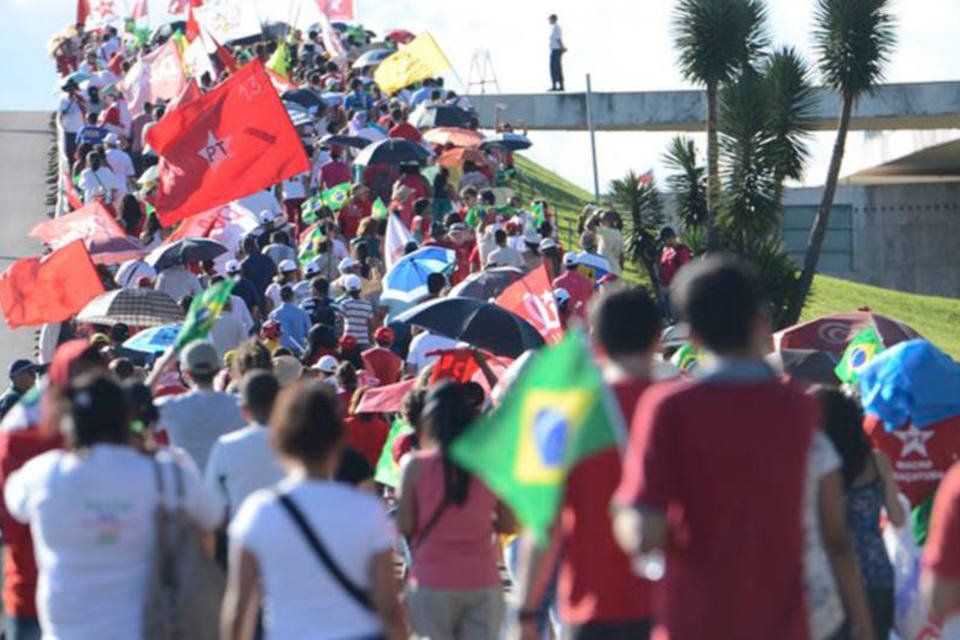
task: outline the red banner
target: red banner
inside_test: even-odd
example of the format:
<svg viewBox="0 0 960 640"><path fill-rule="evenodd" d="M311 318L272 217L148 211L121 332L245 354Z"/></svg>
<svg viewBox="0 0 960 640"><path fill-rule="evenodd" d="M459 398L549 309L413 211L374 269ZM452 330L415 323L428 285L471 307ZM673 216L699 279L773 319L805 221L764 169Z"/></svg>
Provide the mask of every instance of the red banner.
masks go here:
<svg viewBox="0 0 960 640"><path fill-rule="evenodd" d="M356 413L388 413L399 412L402 408L403 397L416 385L416 379L412 378L394 384L370 389L365 392L357 409Z"/></svg>
<svg viewBox="0 0 960 640"><path fill-rule="evenodd" d="M456 382L463 383L471 380L479 368L473 350L466 348L455 349L439 351L440 356L435 362L430 384L449 379Z"/></svg>

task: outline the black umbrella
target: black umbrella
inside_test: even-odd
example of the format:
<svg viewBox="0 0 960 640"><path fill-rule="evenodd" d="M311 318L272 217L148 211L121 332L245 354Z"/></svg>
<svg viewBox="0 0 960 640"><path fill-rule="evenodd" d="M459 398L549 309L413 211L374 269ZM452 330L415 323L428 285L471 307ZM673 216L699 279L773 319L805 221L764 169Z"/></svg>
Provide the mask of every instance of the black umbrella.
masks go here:
<svg viewBox="0 0 960 640"><path fill-rule="evenodd" d="M459 127L471 129L478 127L478 120L475 113L450 105L436 105L423 103L414 110L407 120L419 129L443 126Z"/></svg>
<svg viewBox="0 0 960 640"><path fill-rule="evenodd" d="M415 162L423 165L431 156L430 152L420 145L405 139L395 138L389 138L369 145L362 150L355 160L355 164L363 166L369 166L377 164L396 165Z"/></svg>
<svg viewBox="0 0 960 640"><path fill-rule="evenodd" d="M499 147L508 151L518 151L530 148L533 144L531 140L526 136L521 134L506 132L508 133L500 133L483 141L480 145L480 149L486 149L490 147Z"/></svg>
<svg viewBox="0 0 960 640"><path fill-rule="evenodd" d="M516 358L527 350L540 348L545 344L541 335L530 323L511 312L494 304L471 298L452 298L448 297L427 302L412 308L397 317L397 321L416 325L440 335L459 340L501 356Z"/></svg>
<svg viewBox="0 0 960 640"><path fill-rule="evenodd" d="M168 39L177 31L184 32L186 27L186 20L176 20L171 22L163 24L154 29L151 38L152 42L157 42L162 39L164 40Z"/></svg>
<svg viewBox="0 0 960 640"><path fill-rule="evenodd" d="M292 89L284 92L281 96L282 100L296 103L308 109L316 107L317 108L325 104L319 95L308 89Z"/></svg>
<svg viewBox="0 0 960 640"><path fill-rule="evenodd" d="M327 134L320 139L320 144L324 146L335 146L350 147L363 149L372 143L369 139L358 136L354 136L338 134Z"/></svg>
<svg viewBox="0 0 960 640"><path fill-rule="evenodd" d="M775 366L779 367L785 375L789 375L793 379L804 383L837 386L841 383L834 372L837 362L833 355L824 351L800 349L782 349L768 356L768 360Z"/></svg>
<svg viewBox="0 0 960 640"><path fill-rule="evenodd" d="M183 320L184 314L180 307L170 296L165 293L148 289L118 289L101 294L85 306L76 316L77 322L108 325L119 323L140 327L165 325Z"/></svg>
<svg viewBox="0 0 960 640"><path fill-rule="evenodd" d="M201 238L185 238L166 245L162 245L149 254L144 261L158 272L173 266L212 260L227 252L227 248L218 242Z"/></svg>
<svg viewBox="0 0 960 640"><path fill-rule="evenodd" d="M484 300L497 297L511 284L523 277L523 271L514 267L496 267L483 270L469 276L463 281L452 288L449 294L450 297L460 297Z"/></svg>

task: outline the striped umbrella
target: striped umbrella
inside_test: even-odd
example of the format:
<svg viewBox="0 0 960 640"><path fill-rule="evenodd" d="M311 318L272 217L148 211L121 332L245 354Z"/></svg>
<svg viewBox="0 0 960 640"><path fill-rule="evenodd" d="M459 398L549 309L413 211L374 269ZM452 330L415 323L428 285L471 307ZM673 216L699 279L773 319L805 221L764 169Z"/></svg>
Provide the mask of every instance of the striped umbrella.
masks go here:
<svg viewBox="0 0 960 640"><path fill-rule="evenodd" d="M92 300L75 318L79 322L110 325L120 323L136 327L145 327L160 326L182 321L184 315L178 304L169 296L162 292L146 289L117 289L105 293Z"/></svg>

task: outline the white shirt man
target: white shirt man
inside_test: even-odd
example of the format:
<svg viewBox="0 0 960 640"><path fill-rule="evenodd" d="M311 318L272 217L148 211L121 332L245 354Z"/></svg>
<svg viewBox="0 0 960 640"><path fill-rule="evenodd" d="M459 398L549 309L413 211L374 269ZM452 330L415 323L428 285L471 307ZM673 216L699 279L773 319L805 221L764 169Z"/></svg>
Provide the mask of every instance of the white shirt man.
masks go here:
<svg viewBox="0 0 960 640"><path fill-rule="evenodd" d="M429 332L421 332L411 341L406 362L411 372L418 372L436 361L439 356L435 355L428 355L436 351L456 348L458 341Z"/></svg>
<svg viewBox="0 0 960 640"><path fill-rule="evenodd" d="M105 153L106 163L113 172L115 185L119 196L123 196L129 192L129 186L130 182L136 175L132 160L127 152L117 147L118 141L114 134L109 134L106 139L107 149Z"/></svg>
<svg viewBox="0 0 960 640"><path fill-rule="evenodd" d="M178 301L187 296L195 296L202 292L202 287L197 277L181 265L176 265L161 271L156 280L155 289L167 294L176 301Z"/></svg>

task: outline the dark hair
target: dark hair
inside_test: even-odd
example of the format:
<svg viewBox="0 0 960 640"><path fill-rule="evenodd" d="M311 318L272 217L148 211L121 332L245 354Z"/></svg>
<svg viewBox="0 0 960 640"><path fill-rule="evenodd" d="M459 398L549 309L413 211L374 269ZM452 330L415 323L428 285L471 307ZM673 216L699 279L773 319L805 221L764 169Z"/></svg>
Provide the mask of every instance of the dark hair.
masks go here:
<svg viewBox="0 0 960 640"><path fill-rule="evenodd" d="M314 381L301 380L286 387L279 393L270 420L270 435L273 448L282 456L303 462L320 459L334 451L343 439L344 429L340 414L337 398L328 385Z"/></svg>
<svg viewBox="0 0 960 640"><path fill-rule="evenodd" d="M127 396L115 381L101 373L96 373L89 376L82 376L66 390L67 414L71 417L65 424L65 435L73 448L84 448L100 443L126 444L129 439L129 416Z"/></svg>
<svg viewBox="0 0 960 640"><path fill-rule="evenodd" d="M356 367L350 362L341 362L338 367L335 374L337 381L344 390L348 391L352 391L356 390L358 383L358 377Z"/></svg>
<svg viewBox="0 0 960 640"><path fill-rule="evenodd" d="M133 363L130 359L123 357L119 357L111 360L109 367L119 381L123 381L133 376L135 371Z"/></svg>
<svg viewBox="0 0 960 640"><path fill-rule="evenodd" d="M415 387L408 392L402 400L401 415L406 424L418 431L426 394L426 389L421 387Z"/></svg>
<svg viewBox="0 0 960 640"><path fill-rule="evenodd" d="M712 255L681 270L671 289L681 315L689 324L691 329L703 342L709 350L720 353L738 350L749 346L753 324L756 316L764 310L765 298L753 268L738 258L727 255Z"/></svg>
<svg viewBox="0 0 960 640"><path fill-rule="evenodd" d="M447 280L443 273L434 272L428 275L427 280L428 293L431 295L436 295L440 293L447 284Z"/></svg>
<svg viewBox="0 0 960 640"><path fill-rule="evenodd" d="M482 204L486 205L491 206L495 205L496 201L496 196L493 191L488 189L481 192L480 197Z"/></svg>
<svg viewBox="0 0 960 640"><path fill-rule="evenodd" d="M476 410L470 403L463 385L449 381L444 381L435 386L426 393L422 419L432 439L438 443L443 460L444 488L444 501L461 507L468 499L471 474L457 465L449 456L449 447L473 420L476 415Z"/></svg>
<svg viewBox="0 0 960 640"><path fill-rule="evenodd" d="M235 377L240 378L246 373L255 370L263 370L272 373L273 367L271 355L268 349L261 341L256 338L250 338L239 346L236 351L233 361L233 367L235 371Z"/></svg>
<svg viewBox="0 0 960 640"><path fill-rule="evenodd" d="M603 296L591 311L591 322L596 340L608 355L614 358L619 355L631 355L646 352L660 338L661 324L660 315L655 304L643 288L634 288L615 292Z"/></svg>
<svg viewBox="0 0 960 640"><path fill-rule="evenodd" d="M254 420L262 424L268 422L279 391L279 385L276 377L267 371L255 370L246 374L240 383L241 395L244 404Z"/></svg>
<svg viewBox="0 0 960 640"><path fill-rule="evenodd" d="M318 297L327 297L329 292L329 283L326 278L318 276L313 279L311 285L311 292Z"/></svg>
<svg viewBox="0 0 960 640"><path fill-rule="evenodd" d="M863 429L863 414L858 402L835 387L816 386L810 392L820 403L822 428L833 444L842 459L842 471L845 485L848 489L864 470L872 451L872 447Z"/></svg>
<svg viewBox="0 0 960 640"><path fill-rule="evenodd" d="M501 245L505 244L507 240L507 236L506 232L502 229L497 229L494 233L494 239L497 245Z"/></svg>
<svg viewBox="0 0 960 640"><path fill-rule="evenodd" d="M282 301L291 301L294 296L293 289L288 285L284 285L280 290L280 297Z"/></svg>
<svg viewBox="0 0 960 640"><path fill-rule="evenodd" d="M141 422L144 426L156 423L159 419L159 412L154 403L150 389L140 382L127 381L122 386L127 399L128 407L133 420Z"/></svg>
<svg viewBox="0 0 960 640"><path fill-rule="evenodd" d="M123 223L125 231L130 232L139 224L143 218L143 212L140 204L136 197L132 194L128 193L123 196L120 203L121 212L120 217Z"/></svg>

